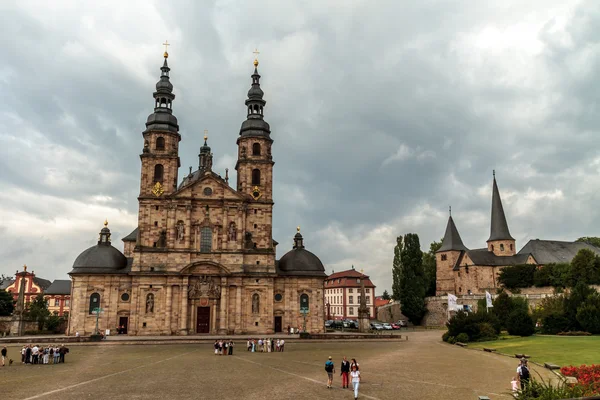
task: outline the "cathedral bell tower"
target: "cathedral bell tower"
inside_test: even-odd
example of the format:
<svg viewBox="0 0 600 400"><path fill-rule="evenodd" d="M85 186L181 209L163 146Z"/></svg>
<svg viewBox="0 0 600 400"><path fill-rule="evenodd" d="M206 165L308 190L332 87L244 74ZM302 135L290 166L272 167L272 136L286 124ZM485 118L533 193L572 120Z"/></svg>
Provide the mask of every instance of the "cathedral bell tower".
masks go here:
<svg viewBox="0 0 600 400"><path fill-rule="evenodd" d="M253 84L248 92L248 97L245 102L247 109L247 118L242 124L237 142L238 146L238 158L235 168L237 172L237 191L250 196L255 202L272 204L273 200L272 187L272 174L274 162L272 158L271 149L273 141L270 136L270 126L264 119L264 109L266 102L263 98L264 94L260 86L260 76L257 69L259 63L255 58L254 63L254 72L251 76Z"/></svg>
<svg viewBox="0 0 600 400"><path fill-rule="evenodd" d="M180 160L178 154L178 146L181 139L177 118L172 114L172 103L175 97L169 75L170 69L167 62L168 54L165 50L164 55L164 62L161 71L160 79L156 85L156 90L153 94L154 100L154 112L148 116L145 130L142 134L144 139L143 152L140 156L142 164L141 177L140 198L158 198L172 193L177 188L178 169L180 165Z"/></svg>

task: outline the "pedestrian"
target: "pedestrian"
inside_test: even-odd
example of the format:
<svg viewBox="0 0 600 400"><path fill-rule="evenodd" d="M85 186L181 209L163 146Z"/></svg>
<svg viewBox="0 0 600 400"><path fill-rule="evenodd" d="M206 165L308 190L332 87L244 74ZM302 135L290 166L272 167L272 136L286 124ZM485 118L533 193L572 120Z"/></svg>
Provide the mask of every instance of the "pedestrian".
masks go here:
<svg viewBox="0 0 600 400"><path fill-rule="evenodd" d="M287 330L287 334L290 335L291 330L291 326L289 325L288 324Z"/></svg>
<svg viewBox="0 0 600 400"><path fill-rule="evenodd" d="M280 351L283 352L284 350L285 340L283 339L281 339L280 344Z"/></svg>
<svg viewBox="0 0 600 400"><path fill-rule="evenodd" d="M341 368L342 384L342 388L348 388L349 380L348 381L350 369L350 363L345 356L343 359L341 363Z"/></svg>
<svg viewBox="0 0 600 400"><path fill-rule="evenodd" d="M24 365L26 358L26 356L27 346L25 344L21 350L21 360Z"/></svg>
<svg viewBox="0 0 600 400"><path fill-rule="evenodd" d="M519 388L518 375L515 375L513 378L512 382L511 380L511 389L514 397L515 396L519 393L518 392Z"/></svg>
<svg viewBox="0 0 600 400"><path fill-rule="evenodd" d="M39 358L39 347L36 345L34 345L32 349L32 364L38 364Z"/></svg>
<svg viewBox="0 0 600 400"><path fill-rule="evenodd" d="M229 355L233 355L233 351L234 343L232 340L230 340L228 349L228 353Z"/></svg>
<svg viewBox="0 0 600 400"><path fill-rule="evenodd" d="M49 348L47 347L44 348L43 357L43 364L48 364L49 360Z"/></svg>
<svg viewBox="0 0 600 400"><path fill-rule="evenodd" d="M59 363L65 363L65 355L69 352L68 348L63 345L65 344L62 344L59 350Z"/></svg>
<svg viewBox="0 0 600 400"><path fill-rule="evenodd" d="M276 344L276 351L279 352L280 350L280 339L277 339Z"/></svg>
<svg viewBox="0 0 600 400"><path fill-rule="evenodd" d="M258 342L258 348L260 352L263 352L264 350L263 344L263 340L261 339L259 339Z"/></svg>
<svg viewBox="0 0 600 400"><path fill-rule="evenodd" d="M3 346L1 351L0 352L0 356L2 364L2 366L5 366L5 360L7 356L7 348L4 346Z"/></svg>
<svg viewBox="0 0 600 400"><path fill-rule="evenodd" d="M49 348L49 363L52 364L53 364L54 360L54 348L55 347L51 346Z"/></svg>
<svg viewBox="0 0 600 400"><path fill-rule="evenodd" d="M354 396L355 400L358 399L358 392L360 381L360 373L355 364L351 368L350 376L352 380L354 391Z"/></svg>
<svg viewBox="0 0 600 400"><path fill-rule="evenodd" d="M517 373L519 380L521 388L521 390L524 390L525 386L528 385L530 378L530 372L527 363L528 361L524 356L521 360L520 364L517 368Z"/></svg>
<svg viewBox="0 0 600 400"><path fill-rule="evenodd" d="M269 338L268 337L266 347L267 347L267 351L269 354L272 350L272 340L273 339Z"/></svg>
<svg viewBox="0 0 600 400"><path fill-rule="evenodd" d="M54 349L54 364L58 364L59 362L60 354L60 350L58 346L57 345Z"/></svg>
<svg viewBox="0 0 600 400"><path fill-rule="evenodd" d="M271 338L271 351L274 352L275 352L275 339L273 338Z"/></svg>
<svg viewBox="0 0 600 400"><path fill-rule="evenodd" d="M332 387L333 375L335 372L335 367L331 356L329 356L328 359L325 364L325 372L326 370L328 376L327 387L328 388L330 389Z"/></svg>
<svg viewBox="0 0 600 400"><path fill-rule="evenodd" d="M251 343L250 339L248 339L247 344L247 351L251 351Z"/></svg>
<svg viewBox="0 0 600 400"><path fill-rule="evenodd" d="M30 345L26 347L25 362L25 364L30 364L32 361L32 355L31 357L32 351L32 346L30 343Z"/></svg>

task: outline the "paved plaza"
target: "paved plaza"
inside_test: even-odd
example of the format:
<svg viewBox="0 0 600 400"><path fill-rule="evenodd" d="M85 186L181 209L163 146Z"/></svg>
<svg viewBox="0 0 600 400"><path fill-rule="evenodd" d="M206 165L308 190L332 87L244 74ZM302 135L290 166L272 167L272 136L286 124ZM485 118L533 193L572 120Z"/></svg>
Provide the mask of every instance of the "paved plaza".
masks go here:
<svg viewBox="0 0 600 400"><path fill-rule="evenodd" d="M0 368L0 387L2 399L162 399L353 399L351 389L341 389L339 373L335 375L334 390L327 390L324 363L330 354L338 367L341 357L356 358L360 364L363 380L358 398L420 400L427 399L468 400L484 394L493 399L510 399L506 394L517 364L517 360L497 355L464 349L440 342L441 331L408 332L409 341L386 341L340 342L332 341L287 343L285 353L248 353L241 338L237 341L234 356L215 356L211 344L133 345L104 344L98 345L70 345L65 365L22 365L18 356L19 346L9 345L9 356L18 361L10 367ZM541 369L542 374L547 377L548 373Z"/></svg>

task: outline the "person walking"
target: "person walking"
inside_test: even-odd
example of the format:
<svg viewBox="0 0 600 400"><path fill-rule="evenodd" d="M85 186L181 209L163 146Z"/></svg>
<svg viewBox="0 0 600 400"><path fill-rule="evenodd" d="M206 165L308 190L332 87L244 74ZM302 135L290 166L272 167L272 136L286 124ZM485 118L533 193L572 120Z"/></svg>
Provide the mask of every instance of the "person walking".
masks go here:
<svg viewBox="0 0 600 400"><path fill-rule="evenodd" d="M350 363L345 356L343 359L341 363L341 368L342 384L342 388L348 388L349 380L348 381L350 370Z"/></svg>
<svg viewBox="0 0 600 400"><path fill-rule="evenodd" d="M523 357L521 360L520 364L517 368L517 373L519 380L521 388L521 390L524 390L525 386L528 385L530 378L530 372L527 364L528 360L527 359Z"/></svg>
<svg viewBox="0 0 600 400"><path fill-rule="evenodd" d="M353 384L354 392L354 396L355 400L358 399L358 393L360 382L360 373L356 366L354 364L350 373L350 376Z"/></svg>
<svg viewBox="0 0 600 400"><path fill-rule="evenodd" d="M26 358L26 356L27 346L23 346L23 348L21 350L21 361L24 365Z"/></svg>
<svg viewBox="0 0 600 400"><path fill-rule="evenodd" d="M328 378L327 384L327 388L331 389L332 386L333 376L335 372L335 367L331 356L329 356L328 359L325 364L325 371L327 372Z"/></svg>
<svg viewBox="0 0 600 400"><path fill-rule="evenodd" d="M60 354L60 350L58 346L54 348L54 364L58 364L59 362Z"/></svg>
<svg viewBox="0 0 600 400"><path fill-rule="evenodd" d="M5 365L5 360L7 356L7 348L4 346L3 346L1 351L0 352L0 356L3 368Z"/></svg>
<svg viewBox="0 0 600 400"><path fill-rule="evenodd" d="M231 339L229 342L228 351L228 355L233 355L233 349L234 343Z"/></svg>

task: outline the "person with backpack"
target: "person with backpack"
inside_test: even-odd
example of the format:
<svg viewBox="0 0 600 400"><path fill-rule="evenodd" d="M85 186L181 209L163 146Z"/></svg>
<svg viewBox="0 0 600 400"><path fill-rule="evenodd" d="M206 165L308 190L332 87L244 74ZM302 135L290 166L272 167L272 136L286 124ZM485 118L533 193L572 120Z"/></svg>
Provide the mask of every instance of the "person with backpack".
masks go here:
<svg viewBox="0 0 600 400"><path fill-rule="evenodd" d="M527 359L523 357L520 364L517 368L517 373L521 388L521 390L524 390L525 386L529 383L530 377L530 371L527 364Z"/></svg>
<svg viewBox="0 0 600 400"><path fill-rule="evenodd" d="M332 385L333 377L334 372L335 374L335 368L331 355L330 357L329 355L328 360L325 364L325 371L327 372L328 378L327 388L331 389Z"/></svg>
<svg viewBox="0 0 600 400"><path fill-rule="evenodd" d="M341 363L341 368L342 384L342 388L348 388L349 381L348 380L349 375L350 371L350 362L346 359L348 358L344 357Z"/></svg>

